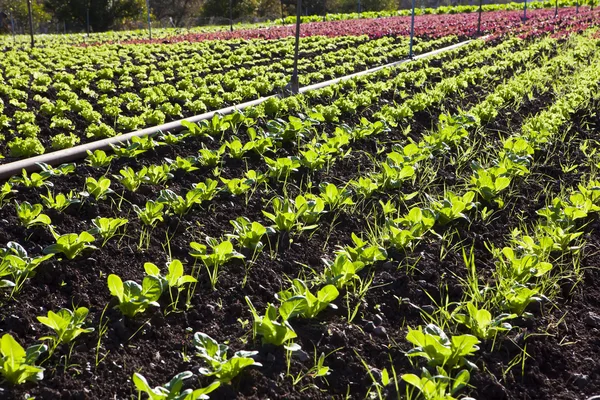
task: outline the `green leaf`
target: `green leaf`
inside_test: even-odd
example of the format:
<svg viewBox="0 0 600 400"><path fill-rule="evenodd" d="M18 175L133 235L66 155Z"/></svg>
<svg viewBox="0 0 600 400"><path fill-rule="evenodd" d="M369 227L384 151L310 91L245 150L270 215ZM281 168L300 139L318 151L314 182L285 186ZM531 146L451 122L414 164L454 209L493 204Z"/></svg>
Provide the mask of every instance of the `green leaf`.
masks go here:
<svg viewBox="0 0 600 400"><path fill-rule="evenodd" d="M153 392L153 390L149 385L145 377L140 374L136 373L134 373L132 378L133 382L136 387L140 392L144 392L152 396Z"/></svg>
<svg viewBox="0 0 600 400"><path fill-rule="evenodd" d="M302 314L306 311L308 307L308 303L306 298L302 297L292 297L281 304L279 308L279 313L284 321Z"/></svg>
<svg viewBox="0 0 600 400"><path fill-rule="evenodd" d="M385 386L389 385L390 381L390 379L389 374L387 368L384 368L382 371L381 376L382 374L382 382L383 386Z"/></svg>
<svg viewBox="0 0 600 400"><path fill-rule="evenodd" d="M421 378L414 374L405 374L401 376L401 379L419 389L422 387Z"/></svg>
<svg viewBox="0 0 600 400"><path fill-rule="evenodd" d="M160 276L160 270L155 264L148 262L144 264L144 269L147 275L154 276Z"/></svg>
<svg viewBox="0 0 600 400"><path fill-rule="evenodd" d="M4 334L0 340L0 350L5 358L6 358L13 369L17 367L17 362L21 362L25 357L26 353L23 347L9 334Z"/></svg>
<svg viewBox="0 0 600 400"><path fill-rule="evenodd" d="M169 263L168 269L168 273L166 276L169 285L171 288L187 282L179 282L179 278L182 277L184 271L182 262L178 260L174 260Z"/></svg>
<svg viewBox="0 0 600 400"><path fill-rule="evenodd" d="M464 369L459 372L456 376L452 385L451 395L452 394L453 395L459 391L466 387L470 379L470 374L468 370Z"/></svg>
<svg viewBox="0 0 600 400"><path fill-rule="evenodd" d="M110 274L107 280L110 293L114 296L118 298L119 302L123 302L124 298L124 286L122 281L120 277L114 274Z"/></svg>

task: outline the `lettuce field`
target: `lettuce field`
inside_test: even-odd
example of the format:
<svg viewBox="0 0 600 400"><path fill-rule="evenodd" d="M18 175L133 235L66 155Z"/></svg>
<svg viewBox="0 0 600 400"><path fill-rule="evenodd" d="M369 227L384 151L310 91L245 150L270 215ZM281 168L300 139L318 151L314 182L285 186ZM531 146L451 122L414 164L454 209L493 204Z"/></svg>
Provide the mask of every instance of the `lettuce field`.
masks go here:
<svg viewBox="0 0 600 400"><path fill-rule="evenodd" d="M415 54L425 56L295 95L284 94L293 67L294 33L292 26L165 35L151 41L130 33L41 37L33 50L20 38L0 37L0 170L37 155L76 149L94 142L269 96L264 102L230 113L218 113L197 123L183 121L181 129L137 137L114 146L82 152L81 159L32 164L17 174L0 178L0 399L407 399L414 400L491 399L600 399L600 137L600 13L584 6L527 11L490 11L483 13L479 33L477 13L419 15L415 22ZM303 23L298 72L303 87L408 58L410 16Z"/></svg>

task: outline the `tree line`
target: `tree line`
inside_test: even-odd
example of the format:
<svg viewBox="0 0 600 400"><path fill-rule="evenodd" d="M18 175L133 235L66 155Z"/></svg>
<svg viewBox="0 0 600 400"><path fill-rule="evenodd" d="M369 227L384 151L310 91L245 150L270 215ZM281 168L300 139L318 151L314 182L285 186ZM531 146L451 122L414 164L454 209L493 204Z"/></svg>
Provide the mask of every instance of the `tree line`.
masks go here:
<svg viewBox="0 0 600 400"><path fill-rule="evenodd" d="M146 0L31 0L34 20L37 30L60 31L82 31L87 29L88 21L92 31L99 32L114 29L141 27L140 23L146 19ZM154 21L159 20L175 27L206 24L211 22L224 23L231 17L235 21L247 22L268 20L295 14L297 0L231 0L232 7L230 12L230 0L149 0L151 15ZM378 11L410 7L411 0L302 0L302 13L306 15L324 15L328 13L343 13L361 11ZM27 0L0 0L0 31L9 32L12 20L17 28L24 28L28 22ZM417 0L418 6L423 7L457 4L458 0ZM475 0L460 0L460 4L470 4Z"/></svg>

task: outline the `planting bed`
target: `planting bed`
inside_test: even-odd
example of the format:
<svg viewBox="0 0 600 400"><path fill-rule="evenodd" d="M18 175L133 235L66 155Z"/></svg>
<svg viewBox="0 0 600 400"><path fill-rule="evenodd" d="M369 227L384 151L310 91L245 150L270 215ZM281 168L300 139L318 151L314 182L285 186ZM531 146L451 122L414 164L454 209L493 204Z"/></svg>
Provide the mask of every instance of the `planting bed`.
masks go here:
<svg viewBox="0 0 600 400"><path fill-rule="evenodd" d="M587 399L600 393L600 292L597 287L600 201L598 122L600 99L600 58L595 31L569 33L576 23L556 21L554 36L532 34L522 26L521 38L504 35L302 95L271 101L239 113L188 126L184 132L142 139L109 152L96 152L75 165L45 166L43 173L18 175L0 184L0 276L3 296L0 310L2 398L71 399L119 398L173 398L154 390L147 388L165 384L178 373L189 371L182 389L191 389L187 398L317 399L326 398L448 399ZM42 316L68 321L69 311L52 316L62 308L77 310L67 335ZM13 339L25 347L46 343L25 361ZM186 276L178 276L179 259ZM201 333L230 348L219 347Z"/></svg>

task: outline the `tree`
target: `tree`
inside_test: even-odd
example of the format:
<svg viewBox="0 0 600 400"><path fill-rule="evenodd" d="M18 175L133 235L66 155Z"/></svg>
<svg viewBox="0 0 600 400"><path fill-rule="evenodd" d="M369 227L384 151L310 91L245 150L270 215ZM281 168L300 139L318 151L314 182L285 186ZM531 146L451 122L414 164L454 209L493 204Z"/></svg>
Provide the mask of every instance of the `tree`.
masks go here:
<svg viewBox="0 0 600 400"><path fill-rule="evenodd" d="M24 26L28 24L28 9L26 0L0 0L0 11L3 11L7 16L3 24L5 28L10 26L10 16L21 26ZM43 5L34 0L32 0L32 13L34 25L44 22L48 22L51 18L50 14L44 9Z"/></svg>
<svg viewBox="0 0 600 400"><path fill-rule="evenodd" d="M108 30L118 23L121 23L128 19L136 19L141 17L145 10L145 0L140 0L45 0L44 6L48 11L53 12L55 19L69 23L74 23L85 27L87 10L89 9L90 24L94 31L104 31Z"/></svg>
<svg viewBox="0 0 600 400"><path fill-rule="evenodd" d="M202 15L205 17L214 17L229 18L229 0L206 0L202 8ZM252 17L256 15L259 5L259 0L232 0L233 9L232 12L232 18L237 19L244 17Z"/></svg>
<svg viewBox="0 0 600 400"><path fill-rule="evenodd" d="M152 12L156 19L172 18L175 25L178 26L182 26L186 17L194 17L199 13L201 2L201 0L150 0Z"/></svg>

